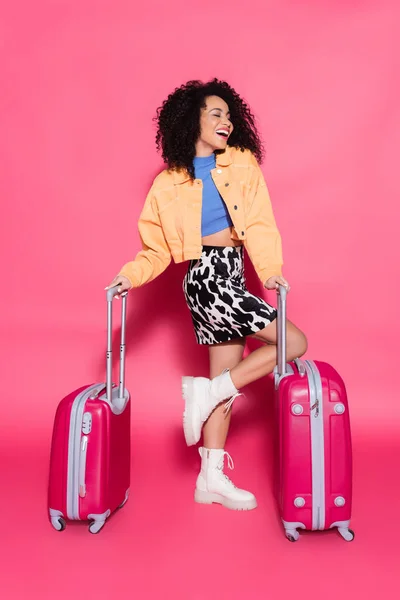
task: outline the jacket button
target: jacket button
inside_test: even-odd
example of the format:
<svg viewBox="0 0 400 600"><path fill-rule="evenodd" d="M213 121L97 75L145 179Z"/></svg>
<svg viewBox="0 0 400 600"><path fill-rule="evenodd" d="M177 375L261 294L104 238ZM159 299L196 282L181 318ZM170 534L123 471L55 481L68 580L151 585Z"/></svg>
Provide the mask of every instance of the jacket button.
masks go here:
<svg viewBox="0 0 400 600"><path fill-rule="evenodd" d="M225 183L225 187L228 187L229 185L229 183Z"/></svg>
<svg viewBox="0 0 400 600"><path fill-rule="evenodd" d="M242 230L241 235L244 236L245 234L244 230L243 232Z"/></svg>
<svg viewBox="0 0 400 600"><path fill-rule="evenodd" d="M234 207L234 210L237 210L238 208L238 207L236 204Z"/></svg>

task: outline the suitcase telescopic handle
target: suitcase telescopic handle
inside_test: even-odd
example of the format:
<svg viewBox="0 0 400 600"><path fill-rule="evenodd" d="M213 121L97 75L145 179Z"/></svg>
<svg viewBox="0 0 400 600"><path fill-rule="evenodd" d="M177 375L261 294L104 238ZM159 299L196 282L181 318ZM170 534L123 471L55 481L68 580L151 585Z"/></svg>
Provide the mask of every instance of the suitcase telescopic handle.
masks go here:
<svg viewBox="0 0 400 600"><path fill-rule="evenodd" d="M106 394L110 404L112 401L112 302L114 298L118 293L118 286L108 289L107 292L107 341L106 364ZM118 398L124 398L125 383L125 341L126 323L127 301L127 292L121 293L122 303L121 330L120 351L119 378L119 385Z"/></svg>
<svg viewBox="0 0 400 600"><path fill-rule="evenodd" d="M277 293L278 299L277 324L277 346L278 368L278 374L281 376L286 373L286 342L287 338L286 329L287 307L287 289L283 286L279 284L279 293Z"/></svg>

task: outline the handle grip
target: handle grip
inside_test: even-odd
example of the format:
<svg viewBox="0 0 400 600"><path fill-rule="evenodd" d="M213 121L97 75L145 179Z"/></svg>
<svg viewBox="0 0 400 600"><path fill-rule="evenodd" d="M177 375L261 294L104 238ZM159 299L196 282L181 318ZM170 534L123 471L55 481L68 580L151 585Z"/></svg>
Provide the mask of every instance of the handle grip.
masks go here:
<svg viewBox="0 0 400 600"><path fill-rule="evenodd" d="M111 302L113 299L118 293L118 288L120 284L117 285L107 290L107 302ZM123 297L127 295L127 292L123 292L122 294L121 292L121 297Z"/></svg>
<svg viewBox="0 0 400 600"><path fill-rule="evenodd" d="M107 341L106 364L106 394L110 404L112 401L112 303L113 299L118 293L118 285L107 290ZM122 303L121 329L120 352L119 379L119 390L118 394L119 398L124 398L125 382L125 348L126 326L127 298L127 292L121 293Z"/></svg>
<svg viewBox="0 0 400 600"><path fill-rule="evenodd" d="M287 338L286 326L287 310L287 290L285 286L279 284L279 293L277 293L278 299L277 326L277 345L278 367L278 374L281 376L286 373L286 351L287 346L286 342Z"/></svg>

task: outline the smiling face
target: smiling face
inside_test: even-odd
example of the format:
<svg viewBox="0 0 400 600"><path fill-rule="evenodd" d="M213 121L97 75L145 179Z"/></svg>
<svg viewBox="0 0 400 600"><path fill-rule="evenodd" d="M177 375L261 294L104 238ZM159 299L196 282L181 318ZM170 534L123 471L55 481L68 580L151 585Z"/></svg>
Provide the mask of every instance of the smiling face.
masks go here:
<svg viewBox="0 0 400 600"><path fill-rule="evenodd" d="M200 135L196 143L196 156L210 156L216 150L225 150L229 137L233 130L233 126L230 120L229 108L226 102L217 96L210 96L205 99L205 107L201 107L200 118Z"/></svg>

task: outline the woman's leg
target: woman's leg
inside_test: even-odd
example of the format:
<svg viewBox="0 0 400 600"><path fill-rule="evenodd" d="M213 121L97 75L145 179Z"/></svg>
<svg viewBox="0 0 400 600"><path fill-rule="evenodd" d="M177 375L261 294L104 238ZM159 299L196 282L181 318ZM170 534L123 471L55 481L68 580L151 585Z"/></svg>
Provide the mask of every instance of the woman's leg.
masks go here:
<svg viewBox="0 0 400 600"><path fill-rule="evenodd" d="M245 338L240 338L228 342L209 346L210 376L210 380L219 375L226 369L231 370L239 364L243 357L243 353L245 344ZM203 443L205 448L212 449L220 449L224 448L229 428L231 411L225 412L225 403L221 403L210 416L203 428Z"/></svg>
<svg viewBox="0 0 400 600"><path fill-rule="evenodd" d="M231 411L225 412L225 403L221 403L211 414L203 428L203 446L199 450L201 458L201 469L196 482L195 495L195 502L206 504L217 503L234 510L251 510L257 507L257 501L254 495L250 492L234 485L224 472L226 453L224 449L229 427ZM242 359L245 342L244 337L230 342L214 345L209 347L210 365L210 379L214 379L226 369L233 369ZM228 455L228 467L233 468L232 458Z"/></svg>
<svg viewBox="0 0 400 600"><path fill-rule="evenodd" d="M272 372L277 362L277 333L276 320L253 336L265 343L263 347L256 350L240 362L229 371L221 373L211 379L197 377L182 377L182 390L185 401L184 422L184 432L187 445L193 445L199 441L203 425L219 404L225 401L233 401L240 389L246 385ZM304 334L291 322L287 320L287 352L286 357L288 361L298 358L307 351L307 340Z"/></svg>
<svg viewBox="0 0 400 600"><path fill-rule="evenodd" d="M253 336L266 344L254 351L233 368L230 373L233 383L238 390L246 385L272 372L277 363L277 325L276 320ZM300 357L307 351L307 339L303 332L287 319L287 362Z"/></svg>

